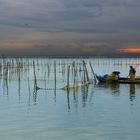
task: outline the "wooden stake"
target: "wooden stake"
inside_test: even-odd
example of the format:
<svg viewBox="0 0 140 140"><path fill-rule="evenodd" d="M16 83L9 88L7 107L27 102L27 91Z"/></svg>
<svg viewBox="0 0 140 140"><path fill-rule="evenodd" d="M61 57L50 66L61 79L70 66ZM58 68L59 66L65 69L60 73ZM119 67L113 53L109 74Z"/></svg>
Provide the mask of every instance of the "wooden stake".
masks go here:
<svg viewBox="0 0 140 140"><path fill-rule="evenodd" d="M67 77L67 90L69 90L69 78L70 70L70 66L68 66Z"/></svg>
<svg viewBox="0 0 140 140"><path fill-rule="evenodd" d="M93 68L91 64L91 62L89 62L90 66L91 69L94 77L95 85L97 82L96 76L93 69Z"/></svg>

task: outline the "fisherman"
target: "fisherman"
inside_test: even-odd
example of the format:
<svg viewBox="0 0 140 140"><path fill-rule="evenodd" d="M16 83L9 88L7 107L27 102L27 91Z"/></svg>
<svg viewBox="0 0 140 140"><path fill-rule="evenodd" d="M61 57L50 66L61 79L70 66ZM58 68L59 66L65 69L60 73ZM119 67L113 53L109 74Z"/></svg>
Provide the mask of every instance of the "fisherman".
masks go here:
<svg viewBox="0 0 140 140"><path fill-rule="evenodd" d="M130 78L130 81L135 81L135 76L136 70L132 67L134 66L130 66L129 74Z"/></svg>
<svg viewBox="0 0 140 140"><path fill-rule="evenodd" d="M108 74L107 81L108 82L113 82L114 80L118 80L119 78L119 74L121 73L117 71L113 71L109 76Z"/></svg>

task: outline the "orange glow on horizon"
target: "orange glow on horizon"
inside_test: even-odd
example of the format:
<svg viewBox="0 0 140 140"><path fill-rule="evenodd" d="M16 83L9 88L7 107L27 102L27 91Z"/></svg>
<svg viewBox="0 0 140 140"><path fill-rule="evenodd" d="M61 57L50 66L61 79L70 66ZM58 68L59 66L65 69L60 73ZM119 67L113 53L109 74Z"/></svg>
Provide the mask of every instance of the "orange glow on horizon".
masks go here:
<svg viewBox="0 0 140 140"><path fill-rule="evenodd" d="M127 53L140 53L140 47L127 47L123 48L117 50L120 52Z"/></svg>

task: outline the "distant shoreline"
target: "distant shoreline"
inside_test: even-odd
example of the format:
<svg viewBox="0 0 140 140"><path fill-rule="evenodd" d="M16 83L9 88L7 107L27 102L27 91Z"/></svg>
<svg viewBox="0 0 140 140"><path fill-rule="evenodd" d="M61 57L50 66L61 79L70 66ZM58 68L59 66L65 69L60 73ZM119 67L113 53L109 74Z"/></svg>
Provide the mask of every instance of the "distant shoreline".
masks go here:
<svg viewBox="0 0 140 140"><path fill-rule="evenodd" d="M87 56L83 55L82 57L82 55L80 56L76 55L78 56L74 55L75 56L70 55L66 56L61 56L57 55L59 56L53 55L49 55L51 56L45 55L47 56L43 55L29 55L31 56L27 55L7 55L1 54L0 56L0 60L2 58L57 58L61 59L62 57L62 59L67 58L97 58L95 59L100 58L140 58L140 55L107 55L109 56L102 55L96 56L98 55L93 55Z"/></svg>

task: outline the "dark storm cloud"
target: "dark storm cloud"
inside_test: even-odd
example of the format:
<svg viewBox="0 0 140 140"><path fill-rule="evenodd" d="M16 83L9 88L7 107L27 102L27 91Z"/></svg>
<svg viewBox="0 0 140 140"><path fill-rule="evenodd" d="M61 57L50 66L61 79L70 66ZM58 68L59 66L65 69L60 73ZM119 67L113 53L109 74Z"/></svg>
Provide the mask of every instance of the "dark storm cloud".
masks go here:
<svg viewBox="0 0 140 140"><path fill-rule="evenodd" d="M69 26L73 23L74 28L81 26L81 30L84 30L84 26L86 29L89 24L94 25L91 27L92 26L88 27L92 30L97 28L101 28L107 22L110 27L110 24L113 28L114 27L113 22L115 17L119 20L124 21L125 23L125 19L123 16L126 12L127 18L128 18L136 16L136 18L139 18L135 15L138 15L139 10L138 11L129 8L127 5L132 6L137 6L138 8L139 9L139 1L135 0L132 2L129 0L120 0L116 1L108 0L97 0L99 1L91 0L73 0L69 1L63 0L39 0L41 1L33 0L21 0L23 1L15 0L5 0L7 1L2 0L1 2L0 9L0 23L15 26L23 27L25 26L30 27L36 29L44 29L47 31L48 28L56 28L56 30L65 30L63 31L69 30ZM82 22L86 20L86 23Z"/></svg>

